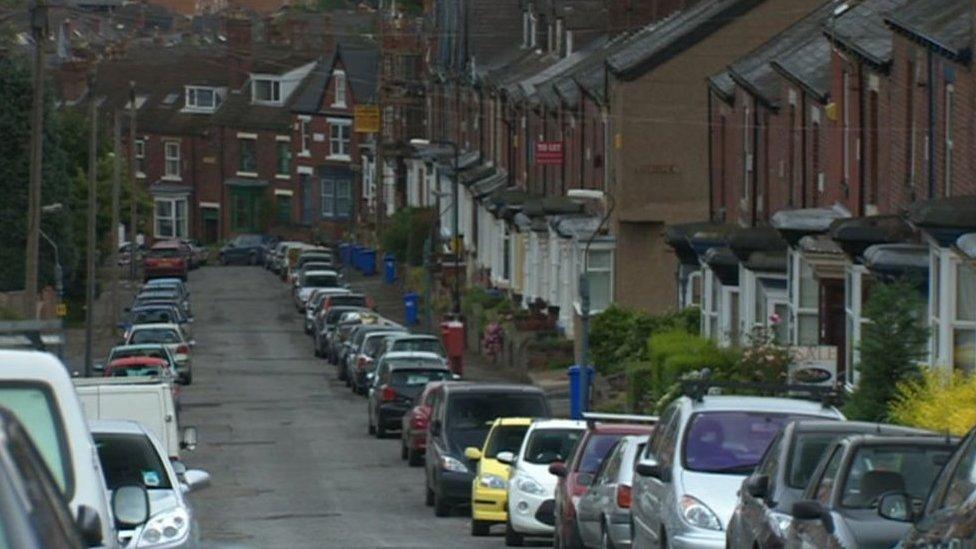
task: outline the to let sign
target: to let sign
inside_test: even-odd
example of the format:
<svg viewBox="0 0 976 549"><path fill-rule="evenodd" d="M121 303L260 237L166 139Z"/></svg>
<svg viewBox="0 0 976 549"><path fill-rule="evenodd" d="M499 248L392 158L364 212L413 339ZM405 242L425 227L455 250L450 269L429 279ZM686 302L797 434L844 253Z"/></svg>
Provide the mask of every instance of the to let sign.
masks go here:
<svg viewBox="0 0 976 549"><path fill-rule="evenodd" d="M358 133L378 133L380 130L380 110L378 106L374 105L360 105L355 107L354 114L354 130Z"/></svg>
<svg viewBox="0 0 976 549"><path fill-rule="evenodd" d="M535 159L537 165L562 165L564 154L563 151L563 142L551 141L541 141L536 143L535 150Z"/></svg>

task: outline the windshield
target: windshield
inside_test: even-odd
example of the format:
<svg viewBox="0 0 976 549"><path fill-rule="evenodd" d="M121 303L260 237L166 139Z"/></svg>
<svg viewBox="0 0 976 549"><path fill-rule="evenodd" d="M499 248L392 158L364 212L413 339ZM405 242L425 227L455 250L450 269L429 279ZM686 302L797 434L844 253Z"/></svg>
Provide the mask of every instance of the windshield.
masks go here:
<svg viewBox="0 0 976 549"><path fill-rule="evenodd" d="M132 313L131 323L136 324L161 323L167 323L172 321L174 317L170 311L159 309L152 309L154 310L136 311Z"/></svg>
<svg viewBox="0 0 976 549"><path fill-rule="evenodd" d="M367 338L363 348L363 353L367 356L375 358L377 351L379 350L383 343L389 335L387 334L382 334Z"/></svg>
<svg viewBox="0 0 976 549"><path fill-rule="evenodd" d="M926 497L935 478L948 460L951 450L948 445L944 447L899 445L883 446L872 445L859 448L852 462L844 486L841 506L852 508L872 508L876 506L880 497L887 493L906 493L919 503Z"/></svg>
<svg viewBox="0 0 976 549"><path fill-rule="evenodd" d="M543 395L525 394L485 393L480 394L466 393L452 395L447 406L446 428L449 440L458 448L482 447L490 427L494 420L500 417L543 417L549 415Z"/></svg>
<svg viewBox="0 0 976 549"><path fill-rule="evenodd" d="M624 436L623 434L613 434L605 433L603 434L595 434L588 438L582 455L577 464L576 471L583 473L594 474L599 468L601 464L609 452L620 438Z"/></svg>
<svg viewBox="0 0 976 549"><path fill-rule="evenodd" d="M390 352L432 352L441 355L445 354L439 341L435 339L406 339L395 341L391 347Z"/></svg>
<svg viewBox="0 0 976 549"><path fill-rule="evenodd" d="M810 433L798 435L788 465L786 473L789 487L796 489L802 489L806 487L827 447L840 435L833 433Z"/></svg>
<svg viewBox="0 0 976 549"><path fill-rule="evenodd" d="M304 282L303 286L308 287L333 287L338 286L338 279L336 275L308 275L304 277Z"/></svg>
<svg viewBox="0 0 976 549"><path fill-rule="evenodd" d="M66 487L69 476L66 440L62 426L57 418L52 396L47 389L23 385L0 387L0 404L9 409L26 429L59 486L64 491L68 493Z"/></svg>
<svg viewBox="0 0 976 549"><path fill-rule="evenodd" d="M365 306L365 297L360 295L333 295L329 305L333 307L338 306L355 306L360 307Z"/></svg>
<svg viewBox="0 0 976 549"><path fill-rule="evenodd" d="M130 339L130 343L136 344L149 343L162 343L167 344L176 343L180 343L181 339L178 333L172 329L142 329L133 332Z"/></svg>
<svg viewBox="0 0 976 549"><path fill-rule="evenodd" d="M110 372L110 377L137 377L141 376L160 377L165 373L162 367L153 365L155 366L138 366L116 367L112 368Z"/></svg>
<svg viewBox="0 0 976 549"><path fill-rule="evenodd" d="M450 371L440 367L435 369L408 369L394 370L391 375L391 384L397 386L423 386L432 381L444 380L450 378Z"/></svg>
<svg viewBox="0 0 976 549"><path fill-rule="evenodd" d="M584 429L563 429L535 429L526 445L525 454L520 458L528 463L545 465L555 462L566 462L573 454L577 445L584 433Z"/></svg>
<svg viewBox="0 0 976 549"><path fill-rule="evenodd" d="M134 349L120 348L113 349L109 358L109 362L113 361L117 359L133 357L146 357L163 359L169 362L170 358L165 348L136 348Z"/></svg>
<svg viewBox="0 0 976 549"><path fill-rule="evenodd" d="M498 425L491 433L490 438L486 441L484 457L489 458L495 458L500 452L510 452L513 454L517 454L528 429L528 425Z"/></svg>
<svg viewBox="0 0 976 549"><path fill-rule="evenodd" d="M728 474L749 474L759 462L773 439L787 424L795 420L809 417L779 413L724 411L700 413L693 416L685 434L683 451L684 465L688 470L700 472Z"/></svg>
<svg viewBox="0 0 976 549"><path fill-rule="evenodd" d="M148 437L142 434L117 434L93 433L108 489L113 490L126 485L141 485L148 489L172 489L170 481L159 455Z"/></svg>

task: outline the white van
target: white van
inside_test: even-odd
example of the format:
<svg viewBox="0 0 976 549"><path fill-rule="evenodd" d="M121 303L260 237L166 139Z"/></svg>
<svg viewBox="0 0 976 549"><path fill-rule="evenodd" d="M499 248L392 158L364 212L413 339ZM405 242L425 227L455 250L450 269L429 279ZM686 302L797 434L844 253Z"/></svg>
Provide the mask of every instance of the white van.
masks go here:
<svg viewBox="0 0 976 549"><path fill-rule="evenodd" d="M98 547L118 547L116 526L120 525L130 527L143 523L148 519L148 509L143 513L133 511L131 504L149 496L143 487L129 486L115 492L111 504L93 441L80 403L65 366L51 354L33 351L0 350L0 405L10 410L25 427L64 494L86 544ZM128 497L141 491L133 500Z"/></svg>
<svg viewBox="0 0 976 549"><path fill-rule="evenodd" d="M192 427L185 429L181 440L177 416L170 386L154 378L126 377L128 378L75 378L74 383L86 416L90 420L131 420L143 424L163 443L171 460L178 460L181 448L191 449L195 444L195 431Z"/></svg>

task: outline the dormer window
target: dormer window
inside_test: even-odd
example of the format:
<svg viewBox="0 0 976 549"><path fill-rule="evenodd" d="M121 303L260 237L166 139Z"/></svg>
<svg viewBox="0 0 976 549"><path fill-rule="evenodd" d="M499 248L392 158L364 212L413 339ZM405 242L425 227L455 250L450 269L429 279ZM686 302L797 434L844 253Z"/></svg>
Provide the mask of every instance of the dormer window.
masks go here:
<svg viewBox="0 0 976 549"><path fill-rule="evenodd" d="M333 73L334 87L334 96L333 107L345 108L346 106L347 86L346 75L344 71L338 70Z"/></svg>
<svg viewBox="0 0 976 549"><path fill-rule="evenodd" d="M263 78L257 78L252 81L252 93L253 101L257 103L281 104L281 83L279 79Z"/></svg>
<svg viewBox="0 0 976 549"><path fill-rule="evenodd" d="M185 86L185 109L190 110L212 112L216 109L219 103L219 96L214 88L205 87Z"/></svg>

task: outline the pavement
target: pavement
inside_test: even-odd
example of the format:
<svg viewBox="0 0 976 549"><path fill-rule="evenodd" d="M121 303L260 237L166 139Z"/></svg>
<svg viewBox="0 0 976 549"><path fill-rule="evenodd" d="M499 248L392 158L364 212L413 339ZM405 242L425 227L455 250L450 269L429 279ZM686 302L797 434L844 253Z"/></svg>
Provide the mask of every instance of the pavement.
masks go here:
<svg viewBox="0 0 976 549"><path fill-rule="evenodd" d="M400 458L398 439L377 440L367 434L366 402L335 379L335 367L313 356L311 340L304 333L287 288L261 267L205 267L189 275L196 316L194 331L197 344L193 354L194 384L184 390L181 425L198 427L199 447L184 457L188 467L205 469L213 475L213 486L190 497L200 521L206 546L367 548L378 547L420 548L501 547L503 527L495 527L490 538L474 538L469 535L469 519L462 510L447 518L434 518L431 508L424 506L424 469L409 467ZM371 285L382 283L376 278L362 281L351 281L376 297L380 312L397 319L403 310L394 287L380 292ZM474 379L501 373L473 366L465 376Z"/></svg>

